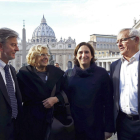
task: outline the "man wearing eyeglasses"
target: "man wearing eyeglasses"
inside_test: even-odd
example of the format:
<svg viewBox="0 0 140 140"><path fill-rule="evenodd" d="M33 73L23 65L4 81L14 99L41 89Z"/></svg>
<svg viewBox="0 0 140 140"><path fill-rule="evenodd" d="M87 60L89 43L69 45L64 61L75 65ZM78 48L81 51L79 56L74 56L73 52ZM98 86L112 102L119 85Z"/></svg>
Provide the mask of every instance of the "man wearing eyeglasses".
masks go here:
<svg viewBox="0 0 140 140"><path fill-rule="evenodd" d="M15 68L8 64L9 60L11 60L15 58L15 53L20 50L19 49L17 45L18 43L17 44L18 33L10 29L6 28L0 28L0 140L16 140L18 139L19 129L20 131L19 126L18 128L21 118L22 106L21 93L20 93L16 77L16 73Z"/></svg>
<svg viewBox="0 0 140 140"><path fill-rule="evenodd" d="M113 88L114 88L113 92L114 96L114 120L116 124L116 128L118 139L119 140L140 140L140 53L139 49L140 37L140 32L135 29L131 29L127 28L129 29L122 29L119 33L117 37L117 44L119 49L122 56L122 58L116 61L111 64L110 73L111 78L113 83Z"/></svg>

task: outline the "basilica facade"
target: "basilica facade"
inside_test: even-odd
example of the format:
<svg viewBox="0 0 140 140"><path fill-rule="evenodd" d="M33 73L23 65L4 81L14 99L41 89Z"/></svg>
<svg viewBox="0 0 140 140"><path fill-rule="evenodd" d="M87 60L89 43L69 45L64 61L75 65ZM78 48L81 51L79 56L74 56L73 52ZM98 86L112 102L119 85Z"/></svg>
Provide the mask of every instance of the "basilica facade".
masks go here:
<svg viewBox="0 0 140 140"><path fill-rule="evenodd" d="M73 53L76 46L76 43L74 38L73 40L70 36L68 39L63 39L57 40L55 36L55 33L51 27L47 25L45 17L43 15L43 17L40 24L34 31L32 35L32 39L28 39L28 42L26 42L26 34L25 25L23 25L22 34L22 39L21 43L17 44L19 45L19 50L16 54L16 56L14 60L10 61L10 63L14 66L17 71L24 65L27 65L26 58L26 56L30 48L33 46L40 44L48 47L50 55L51 55L50 60L50 64L59 63L61 69L65 71L66 70L69 68L72 68L74 64L73 63Z"/></svg>

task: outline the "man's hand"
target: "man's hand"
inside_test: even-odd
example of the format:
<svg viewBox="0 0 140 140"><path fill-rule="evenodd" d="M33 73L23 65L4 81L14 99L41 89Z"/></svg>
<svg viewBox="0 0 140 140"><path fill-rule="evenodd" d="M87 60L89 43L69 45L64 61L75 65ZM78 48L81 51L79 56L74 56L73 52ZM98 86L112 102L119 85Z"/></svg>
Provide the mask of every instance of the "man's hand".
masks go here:
<svg viewBox="0 0 140 140"><path fill-rule="evenodd" d="M58 102L58 98L56 97L50 97L42 101L45 108L49 108L53 107L54 104Z"/></svg>
<svg viewBox="0 0 140 140"><path fill-rule="evenodd" d="M105 140L106 140L111 137L113 133L106 132L104 133L105 135Z"/></svg>

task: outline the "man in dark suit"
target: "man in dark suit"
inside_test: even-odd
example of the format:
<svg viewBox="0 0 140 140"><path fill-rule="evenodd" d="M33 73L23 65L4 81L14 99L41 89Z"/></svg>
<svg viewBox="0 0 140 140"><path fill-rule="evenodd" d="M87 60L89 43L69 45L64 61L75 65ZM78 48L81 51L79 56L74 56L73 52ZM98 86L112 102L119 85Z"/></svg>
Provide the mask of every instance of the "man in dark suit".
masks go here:
<svg viewBox="0 0 140 140"><path fill-rule="evenodd" d="M18 50L19 51L17 44L19 44L17 42L18 34L14 31L10 29L6 28L1 28L0 31L0 140L17 140L20 128L19 130L19 125L22 112L22 101L20 92L17 81L16 77L16 73L15 68L8 64L9 60L11 60L15 58L15 54Z"/></svg>
<svg viewBox="0 0 140 140"><path fill-rule="evenodd" d="M122 29L119 33L117 37L117 44L119 49L122 56L122 58L116 61L111 64L110 75L113 83L114 93L114 120L116 124L116 129L118 137L118 140L140 140L140 53L139 48L140 38L140 34L139 30L126 28L127 29Z"/></svg>

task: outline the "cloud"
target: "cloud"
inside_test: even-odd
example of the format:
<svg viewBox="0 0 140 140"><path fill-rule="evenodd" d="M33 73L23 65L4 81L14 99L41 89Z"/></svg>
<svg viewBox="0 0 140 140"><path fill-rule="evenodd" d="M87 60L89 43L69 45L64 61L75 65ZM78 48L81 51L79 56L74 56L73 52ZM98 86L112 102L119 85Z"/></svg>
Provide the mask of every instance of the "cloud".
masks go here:
<svg viewBox="0 0 140 140"><path fill-rule="evenodd" d="M68 1L62 0L39 0L41 1L37 0L0 0L0 2L12 2L25 3L52 3L53 2L60 3L58 2L63 3L68 3L73 1L69 0Z"/></svg>

